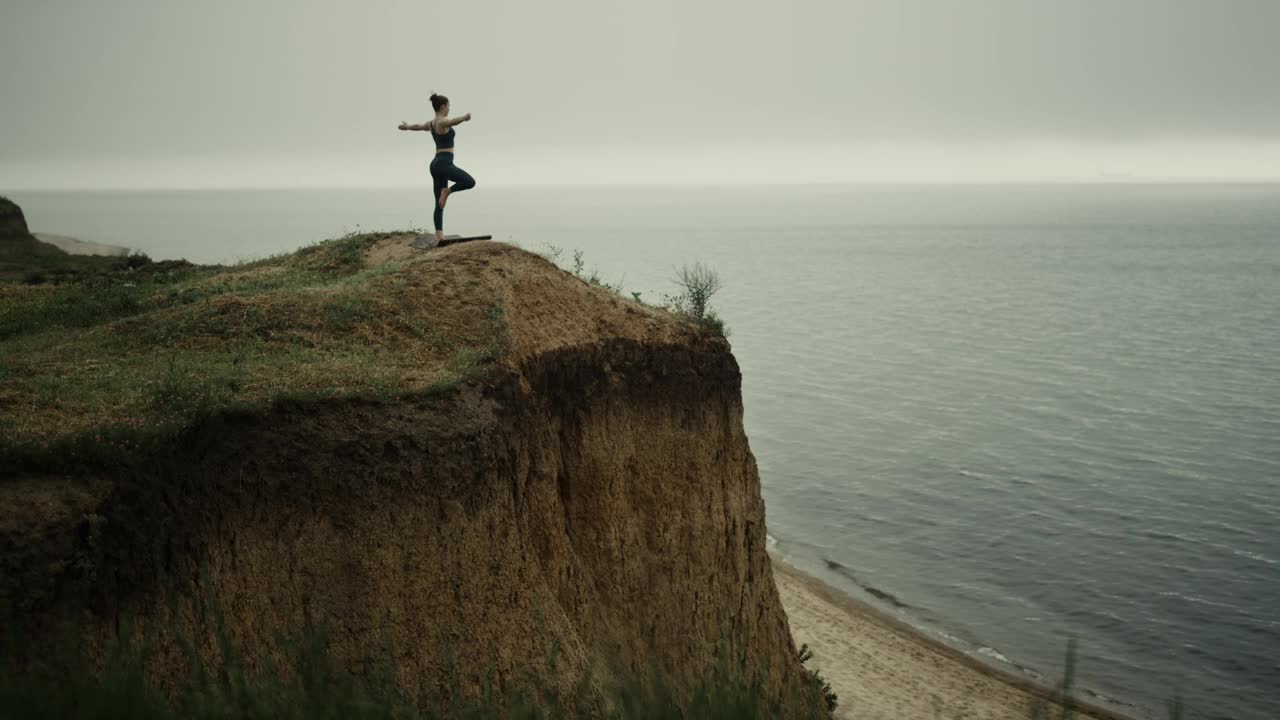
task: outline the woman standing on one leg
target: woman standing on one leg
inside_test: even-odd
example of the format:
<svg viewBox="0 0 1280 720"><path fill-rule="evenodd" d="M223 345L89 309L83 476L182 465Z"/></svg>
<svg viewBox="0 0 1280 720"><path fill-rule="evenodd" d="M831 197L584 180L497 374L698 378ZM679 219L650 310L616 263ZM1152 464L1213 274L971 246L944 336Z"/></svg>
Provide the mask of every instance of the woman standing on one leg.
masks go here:
<svg viewBox="0 0 1280 720"><path fill-rule="evenodd" d="M437 240L443 240L443 212L448 196L452 193L473 188L476 184L471 175L454 164L454 140L456 133L453 127L472 118L470 113L454 118L448 118L449 102L447 97L433 93L430 98L436 114L435 118L428 124L412 125L401 123L399 130L430 130L436 146L435 156L430 166L433 182L435 199L434 224ZM447 184L451 181L455 184L451 187Z"/></svg>

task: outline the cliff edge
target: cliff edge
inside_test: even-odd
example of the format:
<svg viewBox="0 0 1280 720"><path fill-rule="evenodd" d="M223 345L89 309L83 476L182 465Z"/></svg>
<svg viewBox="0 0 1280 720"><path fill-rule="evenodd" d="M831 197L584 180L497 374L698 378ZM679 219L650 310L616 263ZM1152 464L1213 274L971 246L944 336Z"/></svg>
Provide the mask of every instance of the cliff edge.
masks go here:
<svg viewBox="0 0 1280 720"><path fill-rule="evenodd" d="M25 321L0 314L0 421L13 438L0 452L0 599L38 627L73 617L104 637L123 616L158 634L156 672L177 673L184 661L171 635L189 631L214 646L205 597L217 598L230 632L254 664L279 659L278 635L305 623L325 623L334 657L359 673L391 646L399 685L415 697L437 698L452 673L469 693L490 682L501 693L532 672L567 693L588 672L598 681L657 672L679 691L723 663L736 672L761 675L766 699L807 713L810 693L772 577L757 469L742 427L741 375L726 340L679 318L583 281L541 257L502 243L472 243L408 256L400 248L410 235L356 236L247 266L197 270L128 286L137 302L91 321ZM19 311L56 306L52 291L25 290L8 298ZM52 372L84 393L66 392L32 414ZM97 363L97 384L67 369Z"/></svg>
<svg viewBox="0 0 1280 720"><path fill-rule="evenodd" d="M0 258L19 255L63 255L62 251L39 240L30 233L24 214L18 205L5 197L0 196Z"/></svg>

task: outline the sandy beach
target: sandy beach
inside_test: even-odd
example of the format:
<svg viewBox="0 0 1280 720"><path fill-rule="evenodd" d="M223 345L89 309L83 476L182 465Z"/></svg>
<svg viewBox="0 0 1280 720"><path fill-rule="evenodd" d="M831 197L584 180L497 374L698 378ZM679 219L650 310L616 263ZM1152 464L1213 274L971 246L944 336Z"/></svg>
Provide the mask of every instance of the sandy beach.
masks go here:
<svg viewBox="0 0 1280 720"><path fill-rule="evenodd" d="M129 248L118 246L82 241L71 237L42 233L31 233L37 240L54 246L71 255L127 256L130 252Z"/></svg>
<svg viewBox="0 0 1280 720"><path fill-rule="evenodd" d="M774 576L797 646L807 643L814 655L808 664L830 682L839 699L836 718L864 720L1027 720L1034 700L1046 696L1044 690L1019 677L988 666L925 635L876 608L859 601L790 566L774 555L772 561ZM1080 703L1074 717L1095 720L1129 720L1133 718L1096 706Z"/></svg>

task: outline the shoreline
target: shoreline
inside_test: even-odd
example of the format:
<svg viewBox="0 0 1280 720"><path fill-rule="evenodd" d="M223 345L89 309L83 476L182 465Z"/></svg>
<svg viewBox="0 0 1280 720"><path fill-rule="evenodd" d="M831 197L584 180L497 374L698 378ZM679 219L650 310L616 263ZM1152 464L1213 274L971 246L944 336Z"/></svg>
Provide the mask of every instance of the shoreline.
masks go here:
<svg viewBox="0 0 1280 720"><path fill-rule="evenodd" d="M132 249L125 247L85 241L66 236L36 232L30 234L39 241L57 248L70 255L86 255L122 257L131 255Z"/></svg>
<svg viewBox="0 0 1280 720"><path fill-rule="evenodd" d="M1052 700L1053 690L1008 670L992 665L936 638L890 614L788 564L777 552L769 551L774 577L796 646L806 643L814 654L807 667L818 670L840 698L835 717L863 720L913 718L964 718L968 720L1026 720L1035 700ZM1112 709L1074 696L1070 704L1080 720L1141 720L1141 716L1125 713L1142 711ZM1089 691L1075 687L1072 696Z"/></svg>

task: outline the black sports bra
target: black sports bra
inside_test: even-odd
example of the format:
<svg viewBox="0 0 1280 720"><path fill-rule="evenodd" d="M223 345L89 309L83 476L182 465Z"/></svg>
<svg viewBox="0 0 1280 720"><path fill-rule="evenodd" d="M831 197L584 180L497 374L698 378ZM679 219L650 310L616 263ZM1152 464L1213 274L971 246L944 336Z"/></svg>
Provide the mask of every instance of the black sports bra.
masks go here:
<svg viewBox="0 0 1280 720"><path fill-rule="evenodd" d="M436 132L434 128L434 119L428 124L437 149L452 149L454 145L454 140L456 133L454 128L450 126L449 133L442 135Z"/></svg>

